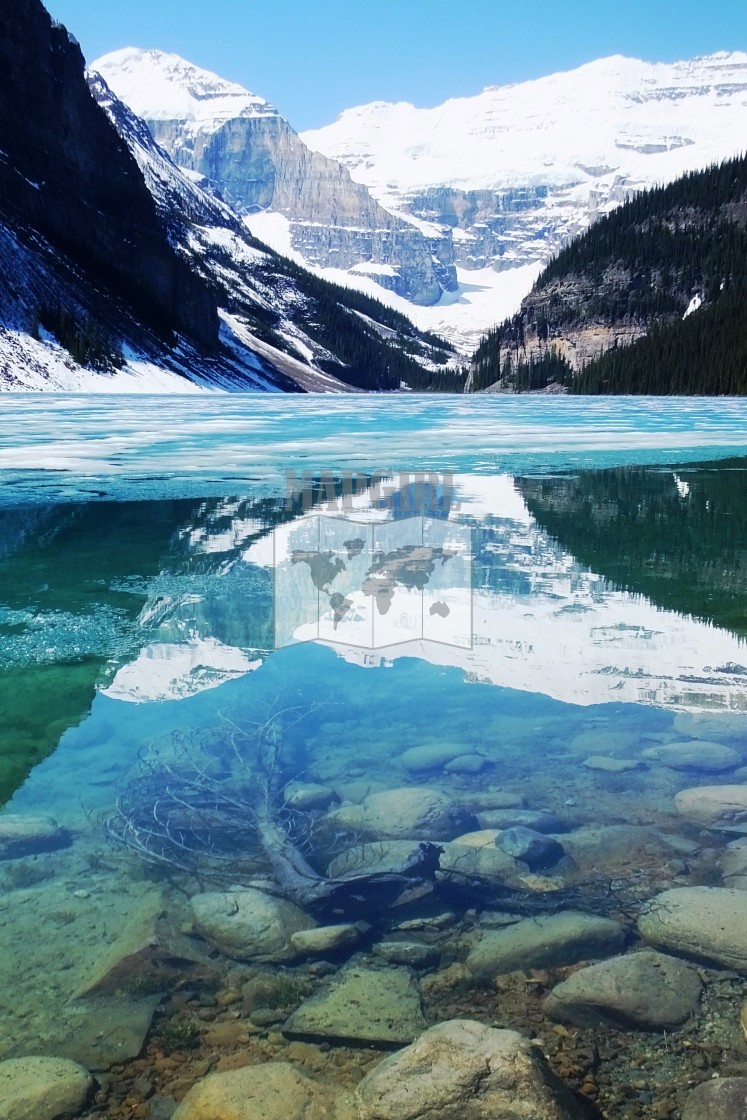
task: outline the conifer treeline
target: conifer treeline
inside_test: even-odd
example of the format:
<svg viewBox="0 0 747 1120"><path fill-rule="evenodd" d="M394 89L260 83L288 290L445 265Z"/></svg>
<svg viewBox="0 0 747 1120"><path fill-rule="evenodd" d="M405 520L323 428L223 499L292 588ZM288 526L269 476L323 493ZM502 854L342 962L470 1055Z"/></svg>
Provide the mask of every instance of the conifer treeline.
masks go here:
<svg viewBox="0 0 747 1120"><path fill-rule="evenodd" d="M354 387L374 391L395 391L403 384L416 391L463 392L464 373L448 365L455 353L451 344L433 333L419 331L406 316L368 295L324 280L279 257L269 257L268 263L255 268L255 276L276 290L289 289L286 311L312 339L340 360L319 363L326 371ZM276 329L277 317L272 313L267 321L254 322L259 310L253 305L247 304L237 308L253 320L253 329L273 345L288 349L288 345ZM299 288L304 293L301 301L297 295Z"/></svg>
<svg viewBox="0 0 747 1120"><path fill-rule="evenodd" d="M518 314L495 328L484 338L473 359L471 389L479 391L499 379L518 390L543 387L552 380L584 393L747 394L747 157L740 157L686 176L668 186L644 192L615 210L562 250L543 272ZM553 339L596 324L607 327L635 325L648 333L633 345L614 348L573 375L570 365L553 350ZM695 293L705 305L683 320L684 311Z"/></svg>

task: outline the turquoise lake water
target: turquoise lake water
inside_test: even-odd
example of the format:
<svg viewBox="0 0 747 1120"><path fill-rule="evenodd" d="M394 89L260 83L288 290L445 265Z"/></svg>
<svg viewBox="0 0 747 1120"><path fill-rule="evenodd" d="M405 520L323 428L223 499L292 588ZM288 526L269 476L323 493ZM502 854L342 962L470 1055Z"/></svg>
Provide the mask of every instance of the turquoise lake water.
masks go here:
<svg viewBox="0 0 747 1120"><path fill-rule="evenodd" d="M496 398L90 398L11 396L0 401L0 781L6 808L0 817L1 1057L40 1052L70 1055L96 1069L111 1068L89 1016L126 1017L120 988L88 992L85 981L149 890L162 890L176 930L188 928L187 896L269 874L250 821L218 819L205 782L245 809L266 779L256 728L271 728L277 822L322 878L330 860L372 838L340 823L339 808L383 791L431 788L468 815L472 832L492 828L479 807L504 792L530 812L553 814L570 863L522 868L521 892L573 890L574 906L598 892L599 876L616 877L644 897L668 882L718 882L716 858L696 855L692 829L677 818L672 797L685 786L747 780L747 403L735 400ZM437 887L434 907L451 909L461 933L481 910L495 910L502 884L477 876ZM705 740L727 746L734 761L720 773L663 766L643 753L664 745ZM52 819L27 842L3 844L3 819ZM287 785L327 789L328 799L298 814L283 801ZM180 1011L160 1006L148 1037L159 1039ZM632 829L625 843L593 841L593 829ZM433 747L433 765L409 768L404 752ZM599 758L631 764L627 771L592 764ZM456 940L443 950L442 968L457 956ZM99 1115L120 1115L105 1099Z"/></svg>

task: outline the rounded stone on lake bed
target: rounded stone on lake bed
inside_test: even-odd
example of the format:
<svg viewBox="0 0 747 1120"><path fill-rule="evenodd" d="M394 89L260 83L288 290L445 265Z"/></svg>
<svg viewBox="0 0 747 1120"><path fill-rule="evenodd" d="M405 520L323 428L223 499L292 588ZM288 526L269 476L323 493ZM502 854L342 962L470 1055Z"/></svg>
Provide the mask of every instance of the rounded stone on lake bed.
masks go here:
<svg viewBox="0 0 747 1120"><path fill-rule="evenodd" d="M411 748L403 752L399 759L402 766L411 773L417 773L440 769L453 760L468 753L463 744L447 743L442 742L423 745Z"/></svg>
<svg viewBox="0 0 747 1120"><path fill-rule="evenodd" d="M347 965L328 980L322 989L301 1004L284 1025L283 1032L288 1037L315 1037L345 1041L406 1045L426 1028L418 986L408 968L399 967L376 969Z"/></svg>
<svg viewBox="0 0 747 1120"><path fill-rule="evenodd" d="M526 801L523 795L509 791L499 790L489 790L485 791L472 791L462 794L458 802L475 813L487 810L516 809L523 807Z"/></svg>
<svg viewBox="0 0 747 1120"><path fill-rule="evenodd" d="M495 847L497 839L501 834L501 830L497 829L484 829L476 831L465 833L452 841L452 845L480 848L488 848Z"/></svg>
<svg viewBox="0 0 747 1120"><path fill-rule="evenodd" d="M478 812L477 821L482 829L497 829L501 830L521 826L543 833L562 832L564 827L563 822L554 814L542 810L520 809L498 809Z"/></svg>
<svg viewBox="0 0 747 1120"><path fill-rule="evenodd" d="M391 789L370 795L359 805L344 805L331 811L325 818L326 822L335 829L346 829L365 839L384 840L413 839L436 840L449 840L474 827L474 817L445 793L437 789L413 786Z"/></svg>
<svg viewBox="0 0 747 1120"><path fill-rule="evenodd" d="M439 961L441 954L439 947L420 942L403 940L382 941L372 947L375 955L391 964L407 966L413 968L421 968L431 966Z"/></svg>
<svg viewBox="0 0 747 1120"><path fill-rule="evenodd" d="M703 828L747 834L747 785L711 785L685 789L676 794L674 800L677 811L686 820Z"/></svg>
<svg viewBox="0 0 747 1120"><path fill-rule="evenodd" d="M0 1115L3 1120L57 1120L78 1115L86 1105L93 1091L93 1080L87 1070L73 1061L49 1057L27 1057L0 1061Z"/></svg>
<svg viewBox="0 0 747 1120"><path fill-rule="evenodd" d="M445 772L453 774L473 774L480 773L487 765L487 761L482 755L474 754L469 754L461 755L447 763L444 768Z"/></svg>
<svg viewBox="0 0 747 1120"><path fill-rule="evenodd" d="M248 888L240 890L221 892L206 892L195 896L190 900L195 927L202 936L227 956L240 960L277 961L291 959L298 954L291 944L292 935L300 931L314 929L317 923L291 902L276 898L257 889Z"/></svg>
<svg viewBox="0 0 747 1120"><path fill-rule="evenodd" d="M514 1117L523 1120L578 1120L589 1115L586 1108L550 1069L540 1050L522 1035L513 1030L499 1030L471 1020L452 1020L440 1023L421 1034L412 1045L384 1059L360 1082L355 1093L360 1120L412 1120L437 1117L441 1120L486 1120L490 1118Z"/></svg>
<svg viewBox="0 0 747 1120"><path fill-rule="evenodd" d="M509 828L500 833L496 840L496 846L514 858L522 861L532 870L547 868L558 862L564 856L564 849L558 841L533 829L521 826Z"/></svg>
<svg viewBox="0 0 747 1120"><path fill-rule="evenodd" d="M56 849L68 845L70 841L68 832L61 828L52 817L37 814L3 813L0 816L0 859L20 858L24 856Z"/></svg>
<svg viewBox="0 0 747 1120"><path fill-rule="evenodd" d="M545 1001L544 1010L550 1017L585 1028L595 1028L601 1025L656 1030L677 1027L696 1012L702 991L702 983L696 971L683 961L650 949L618 956L583 968L555 987Z"/></svg>
<svg viewBox="0 0 747 1120"><path fill-rule="evenodd" d="M481 978L489 978L510 972L534 968L562 967L616 953L622 949L625 941L625 931L615 920L572 911L563 911L557 914L525 919L501 930L483 932L467 957L466 964L472 974Z"/></svg>
<svg viewBox="0 0 747 1120"><path fill-rule="evenodd" d="M498 848L495 843L474 845L454 841L443 844L439 862L439 878L445 877L447 882L451 879L457 882L473 879L483 880L500 887L513 883L522 867L512 856Z"/></svg>
<svg viewBox="0 0 747 1120"><path fill-rule="evenodd" d="M289 1063L272 1062L210 1074L190 1089L173 1115L172 1120L236 1120L301 1120L333 1120L338 1115L335 1097L322 1085L308 1076L304 1071Z"/></svg>
<svg viewBox="0 0 747 1120"><path fill-rule="evenodd" d="M747 1120L747 1077L717 1077L700 1084L689 1093L681 1114L682 1120L738 1120Z"/></svg>
<svg viewBox="0 0 747 1120"><path fill-rule="evenodd" d="M727 845L722 854L719 865L725 887L733 887L741 889L747 889L747 836L743 836Z"/></svg>
<svg viewBox="0 0 747 1120"><path fill-rule="evenodd" d="M711 740L740 740L744 741L747 737L747 714L740 714L728 712L705 712L701 713L681 712L674 717L673 727L676 732L693 738Z"/></svg>
<svg viewBox="0 0 747 1120"><path fill-rule="evenodd" d="M329 787L315 783L304 784L300 783L293 783L285 788L284 795L285 803L291 808L302 811L314 809L326 809L335 799L335 792Z"/></svg>
<svg viewBox="0 0 747 1120"><path fill-rule="evenodd" d="M742 763L741 755L734 749L719 743L702 740L691 740L650 747L641 752L642 757L648 760L657 762L671 769L712 772L734 769Z"/></svg>
<svg viewBox="0 0 747 1120"><path fill-rule="evenodd" d="M583 765L587 768L593 770L611 773L620 773L634 770L641 769L643 765L640 760L625 758L616 758L608 756L594 755L584 760Z"/></svg>
<svg viewBox="0 0 747 1120"><path fill-rule="evenodd" d="M291 935L290 944L293 949L301 955L307 955L324 954L337 951L355 944L361 939L361 928L352 922L326 926L322 926L311 929L301 930Z"/></svg>
<svg viewBox="0 0 747 1120"><path fill-rule="evenodd" d="M641 935L649 944L695 961L704 962L719 968L747 972L747 892L738 889L697 886L670 889L656 896L647 904L638 921L638 928Z"/></svg>

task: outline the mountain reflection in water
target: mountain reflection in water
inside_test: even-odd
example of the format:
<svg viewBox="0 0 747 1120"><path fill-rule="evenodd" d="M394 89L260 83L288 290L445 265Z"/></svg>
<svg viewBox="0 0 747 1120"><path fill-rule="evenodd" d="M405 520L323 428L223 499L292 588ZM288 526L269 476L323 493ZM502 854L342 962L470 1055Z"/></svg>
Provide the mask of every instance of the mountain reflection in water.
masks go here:
<svg viewBox="0 0 747 1120"><path fill-rule="evenodd" d="M744 460L671 469L621 468L542 477L456 475L449 499L435 514L472 531L472 643L466 650L419 639L374 652L336 644L337 657L368 667L388 665L403 657L460 670L468 680L548 696L568 704L636 703L682 710L747 708L747 660L742 643L747 626L747 504ZM273 530L293 526L297 517L283 495L225 499L79 503L4 509L0 514L0 686L3 797L24 780L25 774L56 746L63 732L83 720L97 691L119 701L146 702L183 698L254 672L283 651L274 651ZM382 511L363 487L350 516L363 523L409 517L414 506L406 494ZM322 487L316 510L330 514Z"/></svg>

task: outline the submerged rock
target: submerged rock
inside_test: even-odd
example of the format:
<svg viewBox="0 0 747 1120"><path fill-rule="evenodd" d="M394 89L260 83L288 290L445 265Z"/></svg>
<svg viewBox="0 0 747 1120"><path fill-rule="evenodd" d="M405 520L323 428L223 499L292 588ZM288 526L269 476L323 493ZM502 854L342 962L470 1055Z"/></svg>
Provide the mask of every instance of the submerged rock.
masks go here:
<svg viewBox="0 0 747 1120"><path fill-rule="evenodd" d="M535 830L521 826L516 826L503 831L496 840L497 847L514 858L522 861L532 870L551 867L564 856L564 849L558 841Z"/></svg>
<svg viewBox="0 0 747 1120"><path fill-rule="evenodd" d="M726 846L720 861L720 868L724 883L724 886L738 889L747 890L747 835L733 841Z"/></svg>
<svg viewBox="0 0 747 1120"><path fill-rule="evenodd" d="M620 773L640 769L643 765L640 760L635 759L595 755L585 759L583 763L584 767L593 770L611 773Z"/></svg>
<svg viewBox="0 0 747 1120"><path fill-rule="evenodd" d="M13 859L66 847L70 844L70 835L66 830L61 828L53 818L41 815L31 814L3 813L0 817L0 859Z"/></svg>
<svg viewBox="0 0 747 1120"><path fill-rule="evenodd" d="M86 1105L93 1091L93 1080L87 1070L76 1063L65 1059L46 1057L27 1057L0 1062L0 1115L3 1120L55 1120L77 1116Z"/></svg>
<svg viewBox="0 0 747 1120"><path fill-rule="evenodd" d="M316 1037L340 1040L390 1044L410 1043L426 1026L418 988L411 973L405 968L378 970L348 965L329 981L325 989L304 1002L285 1023L283 1031L287 1036Z"/></svg>
<svg viewBox="0 0 747 1120"><path fill-rule="evenodd" d="M279 1062L252 1066L208 1075L188 1092L174 1114L172 1120L276 1120L343 1120L351 1115L341 1098L336 1098L329 1090L289 1063Z"/></svg>
<svg viewBox="0 0 747 1120"><path fill-rule="evenodd" d="M331 878L353 878L358 875L375 872L383 874L398 873L411 866L418 858L420 851L419 842L410 840L390 840L385 842L360 844L334 857L327 869L327 875Z"/></svg>
<svg viewBox="0 0 747 1120"><path fill-rule="evenodd" d="M137 997L119 993L116 998L106 997L80 1001L80 1017L65 1039L54 1045L58 1056L70 1059L92 1070L105 1070L116 1064L121 1064L140 1056L149 1032L155 1012L163 997L157 994Z"/></svg>
<svg viewBox="0 0 747 1120"><path fill-rule="evenodd" d="M465 844L457 840L443 845L439 863L439 878L452 879L457 882L474 879L482 879L498 885L515 883L522 869L513 857L496 846L495 840L482 844L470 843ZM480 834L467 834L471 836Z"/></svg>
<svg viewBox="0 0 747 1120"><path fill-rule="evenodd" d="M642 860L654 856L662 861L670 856L673 846L673 840L652 827L633 825L604 825L580 828L559 837L567 854L575 861L583 872L606 872L624 874L630 870L639 868ZM680 852L679 841L674 841L676 851Z"/></svg>
<svg viewBox="0 0 747 1120"><path fill-rule="evenodd" d="M441 769L448 763L466 753L463 744L447 743L432 743L408 749L401 755L399 760L402 766L409 772L415 774Z"/></svg>
<svg viewBox="0 0 747 1120"><path fill-rule="evenodd" d="M335 925L326 926L303 930L293 933L290 938L290 946L301 955L323 955L341 950L356 944L361 938L361 926L354 923L343 923Z"/></svg>
<svg viewBox="0 0 747 1120"><path fill-rule="evenodd" d="M674 800L678 812L684 819L703 828L747 834L747 785L713 785L686 789L677 793Z"/></svg>
<svg viewBox="0 0 747 1120"><path fill-rule="evenodd" d="M583 1027L595 1028L601 1025L657 1030L676 1027L696 1012L702 991L702 984L695 970L680 960L652 950L645 950L620 956L583 968L555 987L545 1001L544 1010L552 1018Z"/></svg>
<svg viewBox="0 0 747 1120"><path fill-rule="evenodd" d="M703 1082L690 1092L682 1112L682 1120L737 1120L747 1120L747 1077L721 1077Z"/></svg>
<svg viewBox="0 0 747 1120"><path fill-rule="evenodd" d="M519 1033L509 1030L498 1030L470 1020L453 1020L439 1024L423 1033L412 1045L384 1060L360 1082L355 1094L361 1120L477 1120L508 1118L514 1120L579 1120L588 1115L584 1107L550 1070L541 1052Z"/></svg>
<svg viewBox="0 0 747 1120"><path fill-rule="evenodd" d="M524 827L543 833L561 832L564 827L563 822L554 814L541 810L517 809L495 809L481 811L476 816L481 829L494 829L503 830L516 827Z"/></svg>
<svg viewBox="0 0 747 1120"><path fill-rule="evenodd" d="M486 791L476 791L463 794L458 801L471 812L476 813L488 810L513 809L524 807L525 798L520 794L509 791L499 790L488 790Z"/></svg>
<svg viewBox="0 0 747 1120"><path fill-rule="evenodd" d="M374 945L373 950L375 955L391 964L420 968L431 966L439 961L441 953L437 946L426 944L422 942L406 940L388 940Z"/></svg>
<svg viewBox="0 0 747 1120"><path fill-rule="evenodd" d="M677 733L700 739L735 740L744 741L747 736L747 716L728 712L718 713L697 713L681 712L674 717L673 727Z"/></svg>
<svg viewBox="0 0 747 1120"><path fill-rule="evenodd" d="M469 954L465 963L472 974L482 979L489 979L497 975L524 969L562 967L583 961L609 955L622 949L625 938L624 929L613 920L571 911L565 911L557 914L528 919L518 922L505 929L484 931Z"/></svg>
<svg viewBox="0 0 747 1120"><path fill-rule="evenodd" d="M285 803L290 807L297 810L326 809L335 799L335 793L331 788L324 785L313 783L293 783L284 790Z"/></svg>
<svg viewBox="0 0 747 1120"><path fill-rule="evenodd" d="M327 814L326 821L334 828L348 830L368 839L420 839L449 840L474 826L474 817L443 792L427 787L403 787L380 792L366 797L360 805L344 805Z"/></svg>
<svg viewBox="0 0 747 1120"><path fill-rule="evenodd" d="M310 917L292 903L276 898L256 889L247 889L223 892L208 892L194 896L191 901L192 913L196 929L212 944L226 955L240 960L279 961L290 959L297 954L291 943L291 938L296 932L315 928L316 924Z"/></svg>
<svg viewBox="0 0 747 1120"><path fill-rule="evenodd" d="M112 994L122 991L141 991L144 980L159 973L163 966L177 960L199 960L201 955L193 942L175 929L168 918L168 910L165 897L160 890L146 890L121 922L116 938L110 943L104 945L98 955L92 957L87 975L74 994L76 998L94 994Z"/></svg>
<svg viewBox="0 0 747 1120"><path fill-rule="evenodd" d="M741 762L741 756L733 749L722 744L701 740L694 740L671 743L642 750L642 757L676 770L711 771L722 771L736 768Z"/></svg>
<svg viewBox="0 0 747 1120"><path fill-rule="evenodd" d="M475 753L461 755L445 765L444 769L447 773L454 774L473 774L480 773L488 764L486 759L482 756Z"/></svg>
<svg viewBox="0 0 747 1120"><path fill-rule="evenodd" d="M639 919L638 926L641 936L649 943L696 961L703 961L719 967L747 972L747 892L734 889L697 886L670 889L658 895L649 902Z"/></svg>

